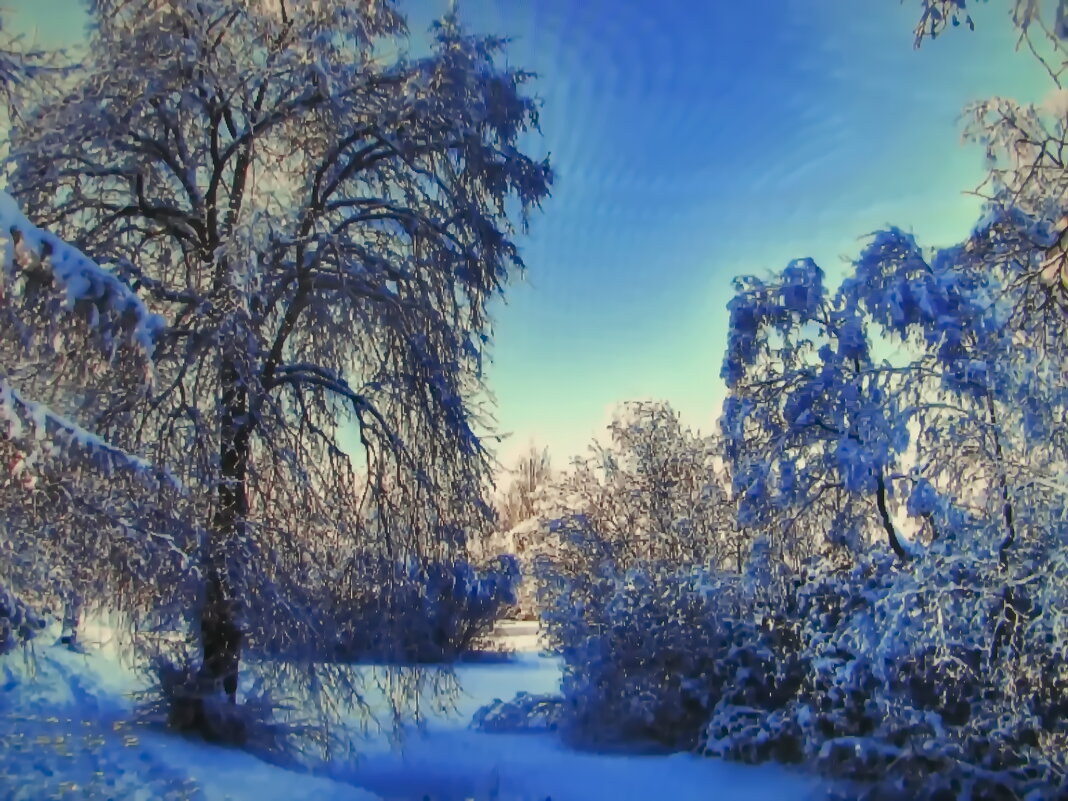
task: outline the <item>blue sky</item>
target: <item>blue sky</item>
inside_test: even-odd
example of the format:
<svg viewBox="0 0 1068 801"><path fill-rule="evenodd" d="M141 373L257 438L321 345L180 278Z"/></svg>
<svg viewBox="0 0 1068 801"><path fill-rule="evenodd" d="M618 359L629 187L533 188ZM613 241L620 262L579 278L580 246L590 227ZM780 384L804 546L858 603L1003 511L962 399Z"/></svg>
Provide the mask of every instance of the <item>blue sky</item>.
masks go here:
<svg viewBox="0 0 1068 801"><path fill-rule="evenodd" d="M915 51L911 37L919 3L914 0L661 0L463 0L460 11L474 29L516 36L508 59L541 75L534 91L543 99L543 137L532 146L550 152L559 178L553 195L522 244L529 271L496 309L494 359L488 373L501 431L513 433L500 452L506 461L531 440L549 446L557 463L583 450L618 401L642 398L667 399L694 425L710 431L724 392L719 376L733 275L779 269L793 257L813 256L831 275L860 248L864 234L891 223L913 230L926 245L946 245L962 238L979 214L979 202L963 193L981 181L981 150L960 144L960 111L969 102L997 94L1038 101L1049 84L1030 57L1016 52L1004 0L979 8L976 32L956 31ZM6 0L18 29L38 28L44 44L77 40L82 19L75 0ZM445 2L422 0L411 7L413 29L420 31Z"/></svg>
<svg viewBox="0 0 1068 801"><path fill-rule="evenodd" d="M557 461L583 449L614 403L631 398L668 399L692 425L711 430L724 390L719 378L733 275L779 269L793 257L812 256L832 274L861 246L861 236L891 222L912 230L927 244L949 244L965 235L978 215L979 202L962 194L980 181L983 166L981 149L960 145L960 111L967 103L994 94L1039 99L1049 83L1026 55L1016 53L1004 2L980 9L977 32L958 31L915 51L912 34L918 2L890 0L812 0L608 2L469 0L461 7L488 29L519 32L512 59L541 73L544 139L560 177L554 195L525 246L529 275L497 315L495 362L489 378L497 397L501 428L517 432L507 455L532 438L550 446Z"/></svg>

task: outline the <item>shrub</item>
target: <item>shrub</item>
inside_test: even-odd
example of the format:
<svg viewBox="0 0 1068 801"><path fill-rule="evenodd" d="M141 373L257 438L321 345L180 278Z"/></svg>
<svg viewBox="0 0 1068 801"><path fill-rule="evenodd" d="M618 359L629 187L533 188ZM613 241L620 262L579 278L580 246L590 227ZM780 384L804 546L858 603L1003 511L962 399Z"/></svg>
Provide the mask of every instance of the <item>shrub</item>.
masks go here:
<svg viewBox="0 0 1068 801"><path fill-rule="evenodd" d="M472 725L479 730L490 732L545 731L554 731L558 729L562 716L563 702L561 698L554 696L531 694L520 692L511 701L502 701L498 699L478 710L473 717Z"/></svg>
<svg viewBox="0 0 1068 801"><path fill-rule="evenodd" d="M608 559L591 562L590 570L560 570L560 563L543 563L539 571L547 636L564 658L562 728L579 744L602 745L609 742L641 742L674 748L695 748L716 705L727 696L740 706L749 703L781 705L799 680L793 652L795 639L773 610L775 594L756 587L741 575L700 569L683 569L655 563L637 563L624 570ZM592 553L600 547L589 536L572 540L580 552Z"/></svg>
<svg viewBox="0 0 1068 801"><path fill-rule="evenodd" d="M454 661L489 635L498 619L515 604L519 572L514 559L504 556L479 569L463 559L446 562L400 562L367 555L357 561L342 590L325 586L317 596L304 592L291 599L283 613L292 620L255 628L272 632L271 639L251 643L252 649L276 656L312 653L320 658L348 662L365 660L398 663L425 663ZM329 633L329 639L312 641L298 633L307 630ZM315 626L300 625L299 616L316 616Z"/></svg>
<svg viewBox="0 0 1068 801"><path fill-rule="evenodd" d="M519 573L515 560L510 557L499 557L495 564L479 569L464 561L378 565L370 579L361 583L361 593L340 602L337 609L340 637L337 656L345 660L372 659L401 662L448 662L473 649L490 634L498 619L515 604Z"/></svg>
<svg viewBox="0 0 1068 801"><path fill-rule="evenodd" d="M0 584L0 656L33 638L36 632L46 625L45 619L39 615L27 604L15 595L2 584Z"/></svg>
<svg viewBox="0 0 1068 801"><path fill-rule="evenodd" d="M540 566L547 632L565 660L559 728L582 744L627 743L697 749L708 755L750 762L804 762L831 776L866 782L864 793L871 799L1064 798L1068 741L1063 592L1066 561L1060 546L1020 545L1008 564L993 550L980 548L981 531L940 539L915 561L902 566L887 549L856 556L832 552L810 560L799 575L769 573L768 555L755 548L744 575L643 563L622 570L604 555L594 537L572 537L573 561ZM589 570L575 570L575 552L588 555Z"/></svg>
<svg viewBox="0 0 1068 801"><path fill-rule="evenodd" d="M703 738L702 749L712 755L755 761L778 756L769 744L797 743L797 757L831 775L874 782L867 791L870 798L989 798L1058 797L1064 790L1066 727L1060 712L1064 705L1065 671L1061 657L1061 613L1024 600L1019 591L1011 606L1017 619L1011 636L1004 632L1005 589L1021 581L1054 579L1021 549L1015 570L965 538L946 538L909 566L896 566L888 554L872 553L848 567L824 559L813 562L796 597L800 647L796 657L804 675L786 702L739 703L726 692L717 704ZM1058 557L1043 560L1058 574Z"/></svg>
<svg viewBox="0 0 1068 801"><path fill-rule="evenodd" d="M277 720L279 705L267 693L247 692L239 703L231 703L214 687L214 683L195 668L192 658L157 656L147 668L150 680L150 687L141 693L138 715L142 721L216 744L244 749L277 758L295 755L301 745L300 737L307 734L302 727Z"/></svg>

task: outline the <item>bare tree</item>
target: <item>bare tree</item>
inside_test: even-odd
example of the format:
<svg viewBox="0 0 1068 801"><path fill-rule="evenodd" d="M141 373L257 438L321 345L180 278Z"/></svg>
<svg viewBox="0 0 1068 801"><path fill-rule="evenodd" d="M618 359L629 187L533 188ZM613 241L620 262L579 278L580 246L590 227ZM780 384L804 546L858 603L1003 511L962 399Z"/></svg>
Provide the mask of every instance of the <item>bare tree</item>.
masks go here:
<svg viewBox="0 0 1068 801"><path fill-rule="evenodd" d="M536 497L539 490L545 488L552 480L553 474L550 457L547 448L540 449L532 442L525 453L519 457L515 465L509 472L512 478L510 484L498 503L499 522L498 527L504 531L508 531L523 521L536 516Z"/></svg>
<svg viewBox="0 0 1068 801"><path fill-rule="evenodd" d="M717 440L687 427L668 403L641 401L621 404L608 428L608 442L593 442L588 459L576 459L555 485L554 498L547 506L545 517L553 522L549 528L562 533L563 550L576 552L584 562L581 570L593 569L599 559L607 559L624 570L644 563L691 567L738 568L737 560L732 563L737 547L732 505L728 496L728 482Z"/></svg>

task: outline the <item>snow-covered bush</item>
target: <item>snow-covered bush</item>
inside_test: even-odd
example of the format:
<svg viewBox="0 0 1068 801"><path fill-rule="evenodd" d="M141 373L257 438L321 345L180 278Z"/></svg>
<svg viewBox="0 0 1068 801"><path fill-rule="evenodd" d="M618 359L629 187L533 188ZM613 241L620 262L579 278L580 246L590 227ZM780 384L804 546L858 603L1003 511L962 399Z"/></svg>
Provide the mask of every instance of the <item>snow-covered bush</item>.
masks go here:
<svg viewBox="0 0 1068 801"><path fill-rule="evenodd" d="M520 576L514 559L501 556L491 563L477 567L465 560L399 562L368 554L355 559L343 585L325 585L318 588L297 588L298 597L290 598L286 605L294 619L289 623L277 616L270 626L252 625L253 631L272 631L270 639L250 641L250 647L273 654L304 655L310 648L319 657L346 662L367 660L405 663L453 661L482 643L505 612L515 604L515 592ZM330 642L300 640L298 615L314 613L335 636Z"/></svg>
<svg viewBox="0 0 1068 801"><path fill-rule="evenodd" d="M795 657L796 637L786 612L791 606L792 588L777 577L767 582L766 552L757 546L749 557L745 575L710 568L638 561L624 567L605 556L606 550L591 532L569 532L571 561L543 562L539 568L543 599L542 618L549 642L564 658L560 727L575 741L586 745L625 742L680 748L695 747L715 706L728 695L734 702L778 705L790 698L800 675ZM584 557L586 569L577 569L577 560Z"/></svg>
<svg viewBox="0 0 1068 801"><path fill-rule="evenodd" d="M470 725L482 731L513 733L521 731L556 731L560 725L564 703L561 697L554 695L539 695L520 692L512 700L504 701L497 699L476 711Z"/></svg>
<svg viewBox="0 0 1068 801"><path fill-rule="evenodd" d="M35 633L45 625L45 619L39 615L0 582L0 655L9 652L20 644L32 639Z"/></svg>
<svg viewBox="0 0 1068 801"><path fill-rule="evenodd" d="M483 642L505 611L516 604L516 590L520 577L516 562L510 557L500 557L496 563L478 568L465 561L394 564L392 571L377 570L358 583L359 595L339 600L339 658L350 659L369 657L406 662L444 662L454 660Z"/></svg>
<svg viewBox="0 0 1068 801"><path fill-rule="evenodd" d="M1063 555L1046 554L1049 570L1027 559L1028 570L1002 571L995 551L973 548L947 537L909 567L897 566L887 552L859 559L854 565L826 560L813 561L797 594L797 661L804 667L789 699L772 701L766 697L734 698L729 690L717 703L702 739L704 753L755 762L789 752L829 774L872 782L871 798L1022 798L1032 791L1053 794L1063 781L1068 730L1063 723L1065 676L1062 639L1051 633L1063 626L1063 600L1047 608L1023 586L1062 583ZM1015 634L998 627L1005 585L1020 587L1013 605L1021 617Z"/></svg>
<svg viewBox="0 0 1068 801"><path fill-rule="evenodd" d="M774 690L763 683L768 676L757 669L764 652L771 648L771 635L750 620L750 610L730 582L697 572L672 574L635 568L622 574L605 569L585 581L575 581L556 595L557 603L543 612L550 640L559 647L565 663L562 685L564 730L581 743L635 742L679 748L692 748L717 699L738 679L742 664L754 668L750 677L761 682L757 694Z"/></svg>
<svg viewBox="0 0 1068 801"><path fill-rule="evenodd" d="M637 739L676 747L693 745L724 674L719 660L742 636L724 625L749 617L733 578L721 573L718 565L739 562L739 544L714 441L684 428L668 405L642 402L623 406L610 426L608 444L593 444L591 459L576 461L554 486L549 500L542 503L544 539L555 544L535 565L542 618L549 641L565 657L562 727L576 740L588 742Z"/></svg>
<svg viewBox="0 0 1068 801"><path fill-rule="evenodd" d="M1063 550L1022 554L1020 567L1002 569L996 550L965 542L963 535L938 541L921 558L904 565L887 549L877 548L854 560L839 552L810 560L798 575L767 576L768 558L755 549L745 576L632 569L624 574L603 566L599 573L558 583L555 605L544 612L549 635L564 657L563 698L556 713L559 727L576 741L589 745L622 742L699 748L702 753L750 762L770 760L805 762L833 776L865 781L872 798L1021 798L1033 791L1055 795L1064 779L1066 746L1063 589L1065 564ZM1012 632L1003 627L1004 587L1016 587L1011 607L1019 617ZM521 709L484 710L492 725L513 720ZM544 714L545 704L534 704L530 714Z"/></svg>

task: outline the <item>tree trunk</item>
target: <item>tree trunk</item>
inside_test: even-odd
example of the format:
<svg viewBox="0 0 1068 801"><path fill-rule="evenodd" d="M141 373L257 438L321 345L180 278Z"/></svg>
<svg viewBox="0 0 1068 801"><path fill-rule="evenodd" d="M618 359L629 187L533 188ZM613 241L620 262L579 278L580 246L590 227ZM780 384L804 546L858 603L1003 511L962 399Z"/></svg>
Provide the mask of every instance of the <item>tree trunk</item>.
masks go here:
<svg viewBox="0 0 1068 801"><path fill-rule="evenodd" d="M990 663L995 663L1003 650L1008 650L1017 659L1021 650L1019 622L1027 604L1021 602L1006 576L1006 583L1003 589L999 610L996 614L990 652ZM1004 456L999 429L999 424L992 393L988 390L986 394L987 408L994 444L999 487L1002 504L1002 515L1007 529L998 550L1000 572L1008 574L1010 548L1016 540L1015 518L1010 496Z"/></svg>
<svg viewBox="0 0 1068 801"><path fill-rule="evenodd" d="M231 703L235 703L243 635L240 624L239 557L248 510L247 483L250 429L247 410L247 394L241 385L236 363L232 359L224 362L221 371L222 394L221 412L220 481L217 491L217 503L209 531L204 597L200 622L202 657L201 674L211 692L224 691Z"/></svg>
<svg viewBox="0 0 1068 801"><path fill-rule="evenodd" d="M78 648L78 630L82 607L82 599L79 592L72 590L67 596L64 605L64 612L60 639L60 643L73 650Z"/></svg>
<svg viewBox="0 0 1068 801"><path fill-rule="evenodd" d="M243 636L237 621L237 603L231 598L227 582L213 570L207 579L204 605L201 615L200 628L203 655L201 673L207 684L207 689L212 692L224 691L229 701L235 704L238 681L240 655Z"/></svg>
<svg viewBox="0 0 1068 801"><path fill-rule="evenodd" d="M876 501L881 520L888 537L889 544L894 552L903 563L909 561L909 554L901 541L892 521L887 504L887 488L881 469L877 477L877 486Z"/></svg>

